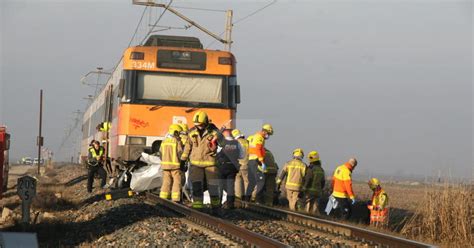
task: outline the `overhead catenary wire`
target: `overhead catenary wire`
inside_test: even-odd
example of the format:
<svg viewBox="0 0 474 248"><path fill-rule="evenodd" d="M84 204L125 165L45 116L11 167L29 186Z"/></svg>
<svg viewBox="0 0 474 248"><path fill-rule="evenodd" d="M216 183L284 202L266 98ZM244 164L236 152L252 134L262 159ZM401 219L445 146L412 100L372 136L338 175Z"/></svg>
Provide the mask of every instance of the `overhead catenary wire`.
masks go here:
<svg viewBox="0 0 474 248"><path fill-rule="evenodd" d="M219 12L226 12L226 10L216 9L200 8L193 7L177 6L173 6L173 8L179 9L183 9L198 10L202 11Z"/></svg>
<svg viewBox="0 0 474 248"><path fill-rule="evenodd" d="M144 10L143 11L140 19L135 29L134 33L131 38L129 42L127 47L131 47L130 46L132 43L135 37L138 32L140 26L145 15L146 11L148 7L149 6L145 6Z"/></svg>
<svg viewBox="0 0 474 248"><path fill-rule="evenodd" d="M249 14L248 15L241 18L232 23L234 25L245 20L246 19L247 19L261 11L262 11L267 8L276 3L277 1L278 0L273 0L273 1L262 7Z"/></svg>
<svg viewBox="0 0 474 248"><path fill-rule="evenodd" d="M245 20L251 17L259 12L260 12L269 7L277 2L277 0L274 0L262 7L257 9L249 14L239 19L232 23L232 26ZM217 40L214 40L211 42L205 47L206 49L213 45L216 41ZM221 37L225 32L226 31L222 31L218 36Z"/></svg>
<svg viewBox="0 0 474 248"><path fill-rule="evenodd" d="M149 30L147 34L145 35L143 39L140 43L140 45L143 44L143 43L147 38L153 31L154 27L156 27L159 22L164 15L167 11L171 4L172 4L173 0L170 0L169 3L168 3L163 11L157 19L153 25Z"/></svg>

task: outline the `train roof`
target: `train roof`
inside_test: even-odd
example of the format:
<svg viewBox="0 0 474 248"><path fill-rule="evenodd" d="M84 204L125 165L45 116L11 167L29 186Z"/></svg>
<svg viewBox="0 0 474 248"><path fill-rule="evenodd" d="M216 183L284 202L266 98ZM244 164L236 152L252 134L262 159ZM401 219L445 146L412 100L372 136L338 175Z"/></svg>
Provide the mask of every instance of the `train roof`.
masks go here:
<svg viewBox="0 0 474 248"><path fill-rule="evenodd" d="M169 47L188 48L203 49L203 45L198 38L194 37L180 36L158 35L151 35L145 43L144 46L156 46Z"/></svg>

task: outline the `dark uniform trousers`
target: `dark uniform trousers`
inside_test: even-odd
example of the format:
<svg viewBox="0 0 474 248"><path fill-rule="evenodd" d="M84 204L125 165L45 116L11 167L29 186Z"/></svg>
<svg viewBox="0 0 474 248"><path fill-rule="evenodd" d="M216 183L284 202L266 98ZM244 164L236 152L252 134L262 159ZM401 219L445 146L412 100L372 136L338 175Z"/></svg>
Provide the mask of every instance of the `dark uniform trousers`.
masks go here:
<svg viewBox="0 0 474 248"><path fill-rule="evenodd" d="M101 187L104 187L106 184L106 176L107 178L106 172L102 166L102 164L99 164L95 166L89 166L88 171L88 175L87 190L88 192L92 192L92 190L94 179L96 173L98 174L101 180Z"/></svg>
<svg viewBox="0 0 474 248"><path fill-rule="evenodd" d="M256 201L262 203L264 195L263 194L263 190L265 186L265 174L259 170L258 171L258 166L259 164L257 159L253 159L255 160L249 160L248 167L248 186L246 190L245 199L243 200L250 201L252 194L252 193L255 189L256 198Z"/></svg>
<svg viewBox="0 0 474 248"><path fill-rule="evenodd" d="M230 162L227 162L219 165L219 176L221 184L221 196L224 189L227 194L227 204L230 208L234 206L235 198L235 179L238 172L238 171L234 165Z"/></svg>

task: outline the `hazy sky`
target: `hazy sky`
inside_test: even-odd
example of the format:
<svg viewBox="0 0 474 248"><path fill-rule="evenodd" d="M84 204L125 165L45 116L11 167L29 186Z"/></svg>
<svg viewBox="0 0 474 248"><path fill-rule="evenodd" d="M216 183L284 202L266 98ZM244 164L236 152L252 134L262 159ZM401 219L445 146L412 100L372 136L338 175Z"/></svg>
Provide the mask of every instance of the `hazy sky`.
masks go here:
<svg viewBox="0 0 474 248"><path fill-rule="evenodd" d="M294 148L301 147L307 152L312 149L320 151L324 166L329 173L350 156L358 156L360 163L358 174L366 175L371 173L433 175L440 169L455 176L470 177L473 173L472 1L359 1L280 1L261 12L235 25L233 35L233 50L238 62L238 81L242 88L242 102L238 110L238 118L244 120L260 120L274 124L275 134L267 143L281 164L288 159ZM131 0L109 1L26 1L2 0L0 4L1 50L1 82L0 121L8 126L12 136L12 157L35 156L37 128L39 88L45 89L44 127L45 145L56 152L56 157L62 159L72 156L79 136L79 130L59 149L66 129L74 124L72 111L83 110L87 102L81 98L93 93L93 89L80 84L80 77L96 67L112 68L127 45L143 10L142 6L132 6ZM175 0L172 5L234 10L234 20L238 20L270 1L183 1ZM224 30L224 13L180 9L186 14L218 33ZM179 34L199 36L206 46L212 39L192 29L185 32L175 30L161 34ZM182 22L167 12L160 23L164 25L183 26ZM149 17L148 13L133 44L143 39ZM160 10L154 10L151 14L155 18ZM222 49L220 44L214 43L212 47Z"/></svg>

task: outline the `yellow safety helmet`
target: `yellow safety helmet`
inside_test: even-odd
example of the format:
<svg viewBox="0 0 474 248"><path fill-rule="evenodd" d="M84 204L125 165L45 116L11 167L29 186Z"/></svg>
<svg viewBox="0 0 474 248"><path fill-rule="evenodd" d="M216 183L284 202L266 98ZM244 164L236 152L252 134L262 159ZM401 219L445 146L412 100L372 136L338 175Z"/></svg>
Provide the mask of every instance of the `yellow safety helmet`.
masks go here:
<svg viewBox="0 0 474 248"><path fill-rule="evenodd" d="M239 129L236 129L232 130L232 136L237 139L238 138L243 137L243 135Z"/></svg>
<svg viewBox="0 0 474 248"><path fill-rule="evenodd" d="M198 111L194 116L193 119L193 123L196 125L204 124L208 124L208 116L206 112L202 111Z"/></svg>
<svg viewBox="0 0 474 248"><path fill-rule="evenodd" d="M262 126L262 130L267 132L269 135L273 135L274 131L273 128L271 124L265 124Z"/></svg>
<svg viewBox="0 0 474 248"><path fill-rule="evenodd" d="M187 124L181 123L177 124L180 126L182 130L180 131L187 132L188 132L188 128Z"/></svg>
<svg viewBox="0 0 474 248"><path fill-rule="evenodd" d="M368 182L369 187L373 190L377 188L379 185L380 187L380 183L379 179L375 178L371 178Z"/></svg>
<svg viewBox="0 0 474 248"><path fill-rule="evenodd" d="M312 151L308 154L308 158L310 163L319 161L320 159L319 153L316 151Z"/></svg>
<svg viewBox="0 0 474 248"><path fill-rule="evenodd" d="M178 133L182 131L182 129L180 125L178 124L172 124L169 127L169 129L168 133L172 135L175 135L176 131Z"/></svg>
<svg viewBox="0 0 474 248"><path fill-rule="evenodd" d="M303 149L299 148L295 149L293 152L293 156L296 157L304 157L304 154Z"/></svg>

